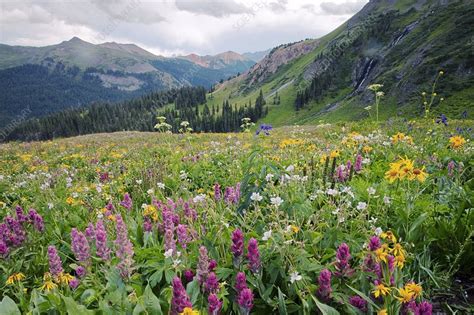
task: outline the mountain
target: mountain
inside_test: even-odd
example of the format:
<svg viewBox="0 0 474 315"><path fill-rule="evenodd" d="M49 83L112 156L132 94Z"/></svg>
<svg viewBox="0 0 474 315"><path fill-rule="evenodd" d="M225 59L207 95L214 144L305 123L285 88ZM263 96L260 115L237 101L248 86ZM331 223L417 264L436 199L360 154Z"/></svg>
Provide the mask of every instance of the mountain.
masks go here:
<svg viewBox="0 0 474 315"><path fill-rule="evenodd" d="M22 119L26 112L28 118L40 116L66 108L81 106L94 101L117 101L131 99L150 92L186 86L200 85L208 88L221 80L225 80L249 69L255 63L231 51L213 56L196 57L207 61L206 66L201 62L180 58L167 58L155 55L134 44L123 44L112 42L95 45L75 37L70 40L54 45L42 47L31 47L0 45L0 101L3 105L0 109L0 127L6 124L13 119Z"/></svg>
<svg viewBox="0 0 474 315"><path fill-rule="evenodd" d="M384 95L381 106L381 117L386 118L395 115L418 117L424 113L421 96L423 91L431 91L432 84L441 70L445 74L439 78L436 88L437 97L432 109L434 116L443 113L455 118L472 108L472 101L474 94L474 51L472 47L472 26L474 22L474 1L418 0L395 1L391 0L371 0L362 10L345 23L326 36L278 46L273 49L247 72L238 77L219 85L211 95L209 104L217 106L227 99L239 105L248 104L262 89L269 106L269 114L265 120L277 125L315 123L321 120L329 121L365 118L369 113L363 108L374 103L374 94L366 88L373 83L383 84ZM441 103L439 96L445 98Z"/></svg>
<svg viewBox="0 0 474 315"><path fill-rule="evenodd" d="M266 49L268 50L253 52L248 52L241 54L245 57L255 62L259 62L260 61L269 53L271 49Z"/></svg>

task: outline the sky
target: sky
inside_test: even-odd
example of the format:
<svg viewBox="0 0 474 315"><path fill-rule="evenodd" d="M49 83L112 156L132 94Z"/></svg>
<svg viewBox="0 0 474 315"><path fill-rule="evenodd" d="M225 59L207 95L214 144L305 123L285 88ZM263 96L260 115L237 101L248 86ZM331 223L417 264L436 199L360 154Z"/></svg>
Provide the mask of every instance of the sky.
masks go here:
<svg viewBox="0 0 474 315"><path fill-rule="evenodd" d="M43 46L56 44L76 36L86 41L96 44L106 42L133 43L158 55L168 56L195 53L202 55L219 53L230 50L241 53L265 50L286 43L298 41L307 38L318 38L332 31L362 8L369 0L216 0L212 1L195 0L27 0L0 0L0 43L12 45Z"/></svg>

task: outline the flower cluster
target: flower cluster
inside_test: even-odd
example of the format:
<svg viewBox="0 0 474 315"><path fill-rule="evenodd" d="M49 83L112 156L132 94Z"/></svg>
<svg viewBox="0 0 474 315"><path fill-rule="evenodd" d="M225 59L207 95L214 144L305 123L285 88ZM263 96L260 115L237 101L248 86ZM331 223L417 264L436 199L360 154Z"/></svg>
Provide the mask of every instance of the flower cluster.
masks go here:
<svg viewBox="0 0 474 315"><path fill-rule="evenodd" d="M424 166L423 168L416 168L413 161L409 159L405 158L389 164L390 168L385 174L385 178L391 183L397 180L407 180L411 181L416 180L419 182L424 182L428 175L424 170Z"/></svg>

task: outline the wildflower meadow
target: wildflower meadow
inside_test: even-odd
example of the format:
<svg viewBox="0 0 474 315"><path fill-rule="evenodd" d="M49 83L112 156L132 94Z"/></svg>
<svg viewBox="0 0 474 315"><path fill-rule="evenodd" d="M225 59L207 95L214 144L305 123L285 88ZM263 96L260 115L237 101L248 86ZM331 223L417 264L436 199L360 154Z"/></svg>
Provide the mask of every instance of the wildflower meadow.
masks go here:
<svg viewBox="0 0 474 315"><path fill-rule="evenodd" d="M159 133L121 132L39 142L1 144L0 154L0 314L329 314L467 314L473 312L474 202L472 120L448 120L445 116L438 119L373 121L274 128L269 125L253 126L248 119L243 122L242 133L212 134L192 133L192 126L182 124L182 134L170 134L164 119L159 120Z"/></svg>

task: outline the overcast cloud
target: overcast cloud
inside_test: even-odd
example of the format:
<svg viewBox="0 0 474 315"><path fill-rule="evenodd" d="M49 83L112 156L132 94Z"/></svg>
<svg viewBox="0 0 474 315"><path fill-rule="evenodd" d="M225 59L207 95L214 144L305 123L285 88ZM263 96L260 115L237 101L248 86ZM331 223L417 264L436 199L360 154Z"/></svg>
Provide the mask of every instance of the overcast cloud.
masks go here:
<svg viewBox="0 0 474 315"><path fill-rule="evenodd" d="M58 43L76 36L93 43L111 42L134 43L154 53L163 55L184 54L194 52L200 54L214 54L229 50L240 52L264 50L284 43L323 36L337 27L363 7L369 0L254 0L219 0L215 1L191 0L163 0L159 1L141 0L0 0L0 43L15 45L45 46Z"/></svg>

